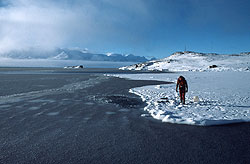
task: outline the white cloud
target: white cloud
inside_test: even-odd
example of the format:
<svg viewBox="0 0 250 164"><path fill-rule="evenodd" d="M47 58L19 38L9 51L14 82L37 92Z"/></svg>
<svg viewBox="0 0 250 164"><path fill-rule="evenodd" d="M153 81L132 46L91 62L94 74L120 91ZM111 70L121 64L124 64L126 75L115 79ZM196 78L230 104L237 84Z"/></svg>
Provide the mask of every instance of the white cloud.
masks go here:
<svg viewBox="0 0 250 164"><path fill-rule="evenodd" d="M120 0L119 3L115 0L85 1L74 1L72 2L64 0L58 1L51 1L47 0L40 2L33 0L10 0L8 6L0 7L0 54L15 49L15 50L26 49L32 47L38 47L44 49L65 46L76 46L73 44L81 44L84 46L88 44L96 44L110 40L116 40L120 41L129 39L129 30L137 27L132 24L134 23L143 23L137 20L143 20L144 16L148 15L146 6L144 4L141 0L137 0L131 4L131 3L124 0ZM118 36L122 34L120 38Z"/></svg>

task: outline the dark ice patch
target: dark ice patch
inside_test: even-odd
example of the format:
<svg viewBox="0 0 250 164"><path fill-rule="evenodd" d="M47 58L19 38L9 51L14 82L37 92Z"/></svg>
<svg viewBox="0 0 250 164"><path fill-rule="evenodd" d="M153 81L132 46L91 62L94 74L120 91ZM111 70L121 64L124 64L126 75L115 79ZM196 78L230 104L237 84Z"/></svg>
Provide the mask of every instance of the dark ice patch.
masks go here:
<svg viewBox="0 0 250 164"><path fill-rule="evenodd" d="M111 96L107 96L106 98L108 103L111 103L116 104L122 107L127 108L132 108L137 107L141 105L142 105L142 101L141 100L136 98L118 95L115 95Z"/></svg>

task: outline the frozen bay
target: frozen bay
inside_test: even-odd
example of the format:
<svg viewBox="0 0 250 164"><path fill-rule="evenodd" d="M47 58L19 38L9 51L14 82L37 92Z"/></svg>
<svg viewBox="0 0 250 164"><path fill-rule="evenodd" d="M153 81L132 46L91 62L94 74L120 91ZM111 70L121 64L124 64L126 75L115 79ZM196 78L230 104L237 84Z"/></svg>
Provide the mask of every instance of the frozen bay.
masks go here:
<svg viewBox="0 0 250 164"><path fill-rule="evenodd" d="M230 163L240 163L249 162L249 141L250 131L249 133L250 123L244 123L221 126L200 127L174 124L163 123L150 118L140 116L148 114L142 109L148 105L143 102L139 96L128 92L132 88L136 88L144 86L157 86L157 88L163 87L165 82L152 80L151 76L146 80L129 80L113 77L104 76L104 74L115 73L121 73L117 70L94 69L90 71L64 70L65 69L35 68L30 69L18 68L1 68L0 74L1 78L0 109L0 163L122 163L165 163L170 160L174 163L183 163L187 162L196 163L206 162L219 163L225 162ZM163 74L153 74L156 76L163 76ZM171 86L173 84L165 84Z"/></svg>

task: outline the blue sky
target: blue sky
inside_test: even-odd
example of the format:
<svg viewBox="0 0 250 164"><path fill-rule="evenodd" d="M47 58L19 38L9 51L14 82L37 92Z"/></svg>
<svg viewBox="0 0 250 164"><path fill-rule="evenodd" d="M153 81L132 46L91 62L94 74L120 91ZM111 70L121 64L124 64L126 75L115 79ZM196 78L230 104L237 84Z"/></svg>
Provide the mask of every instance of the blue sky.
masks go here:
<svg viewBox="0 0 250 164"><path fill-rule="evenodd" d="M176 51L188 50L202 52L231 53L237 53L246 51L250 51L250 0L135 0L131 1L123 0L47 0L40 1L36 0L0 0L0 53L34 47L38 47L42 49L50 49L56 47L76 47L87 48L91 51L104 53L105 52L130 53L142 56L154 56L159 58L168 56Z"/></svg>

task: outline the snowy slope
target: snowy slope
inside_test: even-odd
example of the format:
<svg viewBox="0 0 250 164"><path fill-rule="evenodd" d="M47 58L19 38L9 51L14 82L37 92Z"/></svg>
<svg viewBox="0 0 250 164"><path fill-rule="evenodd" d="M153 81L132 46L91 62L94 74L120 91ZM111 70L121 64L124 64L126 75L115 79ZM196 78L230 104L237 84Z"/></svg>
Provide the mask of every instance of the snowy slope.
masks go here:
<svg viewBox="0 0 250 164"><path fill-rule="evenodd" d="M227 55L216 54L212 53L208 54L204 53L200 53L185 51L187 52L177 52L168 57L163 59L150 61L125 67L120 68L120 69L127 70L143 70L176 71L231 71L229 70L236 71L249 71L250 69L250 53L246 53Z"/></svg>
<svg viewBox="0 0 250 164"><path fill-rule="evenodd" d="M51 58L53 59L60 60L64 60L69 58L69 57L64 51L59 54Z"/></svg>
<svg viewBox="0 0 250 164"><path fill-rule="evenodd" d="M177 52L169 57L159 60L155 60L139 64L123 67L120 69L131 70L144 70L173 71L173 73L132 74L111 75L122 78L126 78L140 80L155 80L173 82L173 84L157 85L147 86L130 89L130 92L139 95L148 105L143 109L149 113L141 116L150 116L163 122L204 126L226 124L240 122L250 122L250 87L249 83L250 79L250 53L245 53L230 55L209 54L190 52ZM184 105L180 104L179 97L175 90L177 78L181 75L185 77L189 86L189 91L186 95L186 104ZM193 101L195 96L198 96L199 100L198 102Z"/></svg>

